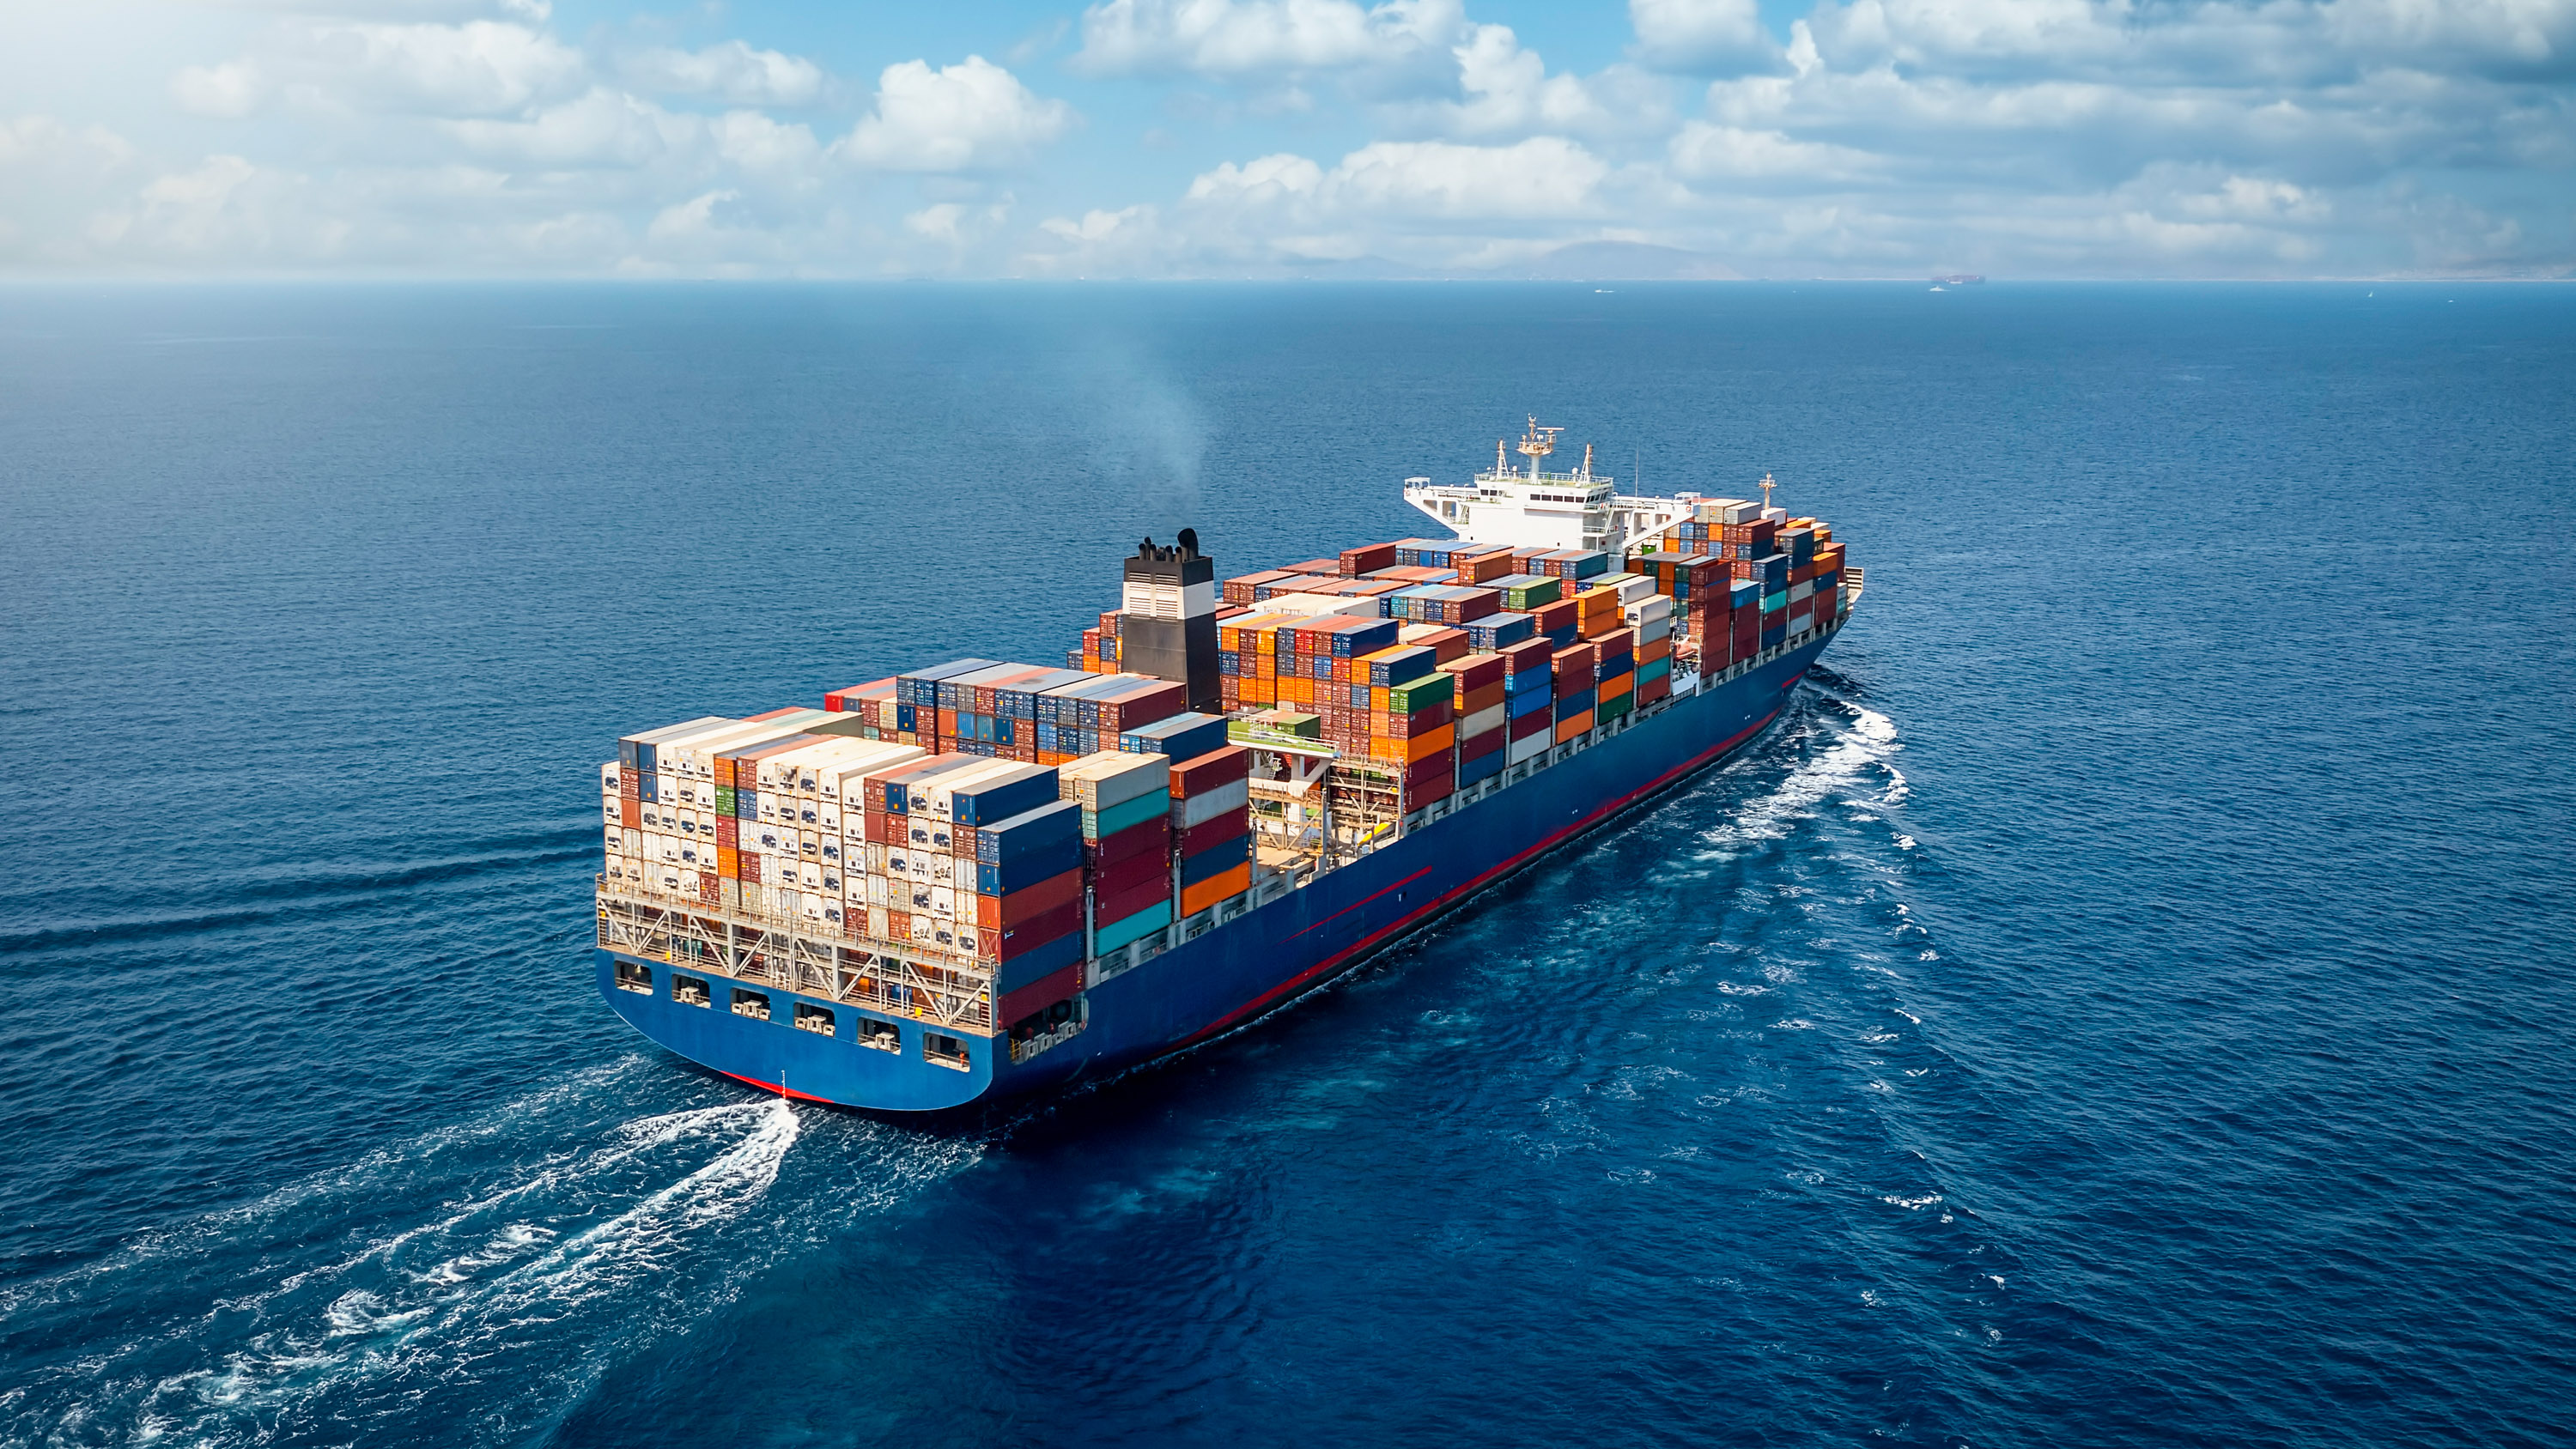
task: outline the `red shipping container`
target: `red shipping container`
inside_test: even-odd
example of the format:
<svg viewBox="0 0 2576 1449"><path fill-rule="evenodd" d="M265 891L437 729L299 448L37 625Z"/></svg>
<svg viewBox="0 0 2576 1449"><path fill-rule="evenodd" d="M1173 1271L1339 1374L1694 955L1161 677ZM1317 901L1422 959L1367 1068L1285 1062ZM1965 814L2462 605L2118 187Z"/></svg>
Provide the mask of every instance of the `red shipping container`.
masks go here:
<svg viewBox="0 0 2576 1449"><path fill-rule="evenodd" d="M1082 986L1084 967L1078 963L1005 995L996 1006L995 1019L1009 1027L1079 994Z"/></svg>
<svg viewBox="0 0 2576 1449"><path fill-rule="evenodd" d="M1409 782L1404 790L1403 803L1407 811L1418 809L1454 793L1454 772L1446 767L1444 761L1444 768L1437 774L1416 782Z"/></svg>
<svg viewBox="0 0 2576 1449"><path fill-rule="evenodd" d="M1589 643L1579 643L1556 652L1552 657L1552 675L1555 683L1554 694L1560 700L1593 687L1598 659L1597 647Z"/></svg>
<svg viewBox="0 0 2576 1449"><path fill-rule="evenodd" d="M984 927L978 935L985 958L1002 961L1013 960L1082 928L1082 903L1076 900L1058 905L1023 922L997 927Z"/></svg>
<svg viewBox="0 0 2576 1449"><path fill-rule="evenodd" d="M1175 854L1182 857L1194 856L1251 831L1250 813L1248 809L1229 811L1182 832Z"/></svg>
<svg viewBox="0 0 2576 1449"><path fill-rule="evenodd" d="M716 823L716 832L717 844L721 847L738 847L739 821L733 817L718 817Z"/></svg>
<svg viewBox="0 0 2576 1449"><path fill-rule="evenodd" d="M1470 654L1454 661L1442 660L1440 667L1456 677L1456 688L1472 698L1473 692L1488 686L1500 686L1506 677L1504 654Z"/></svg>
<svg viewBox="0 0 2576 1449"><path fill-rule="evenodd" d="M1166 868L1152 880L1112 896L1097 897L1093 918L1096 927L1113 924L1170 899L1171 887L1167 862L1161 862Z"/></svg>
<svg viewBox="0 0 2576 1449"><path fill-rule="evenodd" d="M1176 800L1189 798L1248 777L1251 754L1241 746L1228 745L1173 766L1170 785L1171 794Z"/></svg>
<svg viewBox="0 0 2576 1449"><path fill-rule="evenodd" d="M1545 733L1552 729L1555 723L1553 710L1548 708L1538 708L1525 715L1513 720L1509 728L1510 738L1516 742L1534 735Z"/></svg>
<svg viewBox="0 0 2576 1449"><path fill-rule="evenodd" d="M1101 840L1086 842L1085 849L1088 864L1096 873L1114 863L1145 854L1160 856L1168 854L1170 826L1168 816L1156 816Z"/></svg>
<svg viewBox="0 0 2576 1449"><path fill-rule="evenodd" d="M622 795L620 801L620 823L624 829L641 829L640 800L631 795Z"/></svg>
<svg viewBox="0 0 2576 1449"><path fill-rule="evenodd" d="M1103 864L1092 873L1092 889L1096 898L1104 901L1121 896L1142 884L1161 879L1168 874L1169 858L1167 853L1156 852L1133 855ZM1099 916L1103 920L1119 919L1124 913Z"/></svg>
<svg viewBox="0 0 2576 1449"><path fill-rule="evenodd" d="M1460 741L1458 747L1458 759L1462 763L1478 759L1503 748L1509 731L1505 729L1493 729Z"/></svg>
<svg viewBox="0 0 2576 1449"><path fill-rule="evenodd" d="M1416 638L1413 646L1433 649L1435 663L1443 664L1466 657L1470 650L1468 637L1463 630L1444 628ZM1479 610L1477 617L1490 610Z"/></svg>
<svg viewBox="0 0 2576 1449"><path fill-rule="evenodd" d="M1346 549L1339 555L1337 571L1341 577L1350 578L1395 565L1396 545L1390 542Z"/></svg>
<svg viewBox="0 0 2576 1449"><path fill-rule="evenodd" d="M1083 885L1083 871L1078 867L1004 896L975 895L977 924L986 928L1016 927L1069 903L1079 906Z"/></svg>
<svg viewBox="0 0 2576 1449"><path fill-rule="evenodd" d="M1575 627L1579 621L1579 607L1573 599L1563 599L1531 611L1536 621L1537 633L1547 635L1562 629Z"/></svg>
<svg viewBox="0 0 2576 1449"><path fill-rule="evenodd" d="M1509 673L1513 677L1544 671L1553 657L1555 646L1545 638L1534 638L1509 646L1500 652Z"/></svg>

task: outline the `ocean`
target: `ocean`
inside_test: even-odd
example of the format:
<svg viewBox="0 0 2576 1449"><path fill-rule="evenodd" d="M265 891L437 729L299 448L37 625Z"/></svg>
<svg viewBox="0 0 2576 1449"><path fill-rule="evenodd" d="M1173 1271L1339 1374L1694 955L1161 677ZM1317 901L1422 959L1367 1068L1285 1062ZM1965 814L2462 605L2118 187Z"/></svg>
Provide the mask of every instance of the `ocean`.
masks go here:
<svg viewBox="0 0 2576 1449"><path fill-rule="evenodd" d="M0 911L0 1445L2558 1444L2576 1358L2575 957L2564 922L2576 842L2576 289L2501 285L2040 286L1916 285L160 286L0 289L1 760L15 785ZM1229 573L1427 529L1397 496L1405 476L1462 478L1532 414L1645 490L1745 494L1768 472L1785 507L1826 517L1869 581L1856 618L1757 747L1293 1010L1160 1067L937 1128L766 1099L632 1036L594 995L595 768L621 732L818 700L823 690L961 654L1052 661L1114 597L1118 557L1188 524Z"/></svg>

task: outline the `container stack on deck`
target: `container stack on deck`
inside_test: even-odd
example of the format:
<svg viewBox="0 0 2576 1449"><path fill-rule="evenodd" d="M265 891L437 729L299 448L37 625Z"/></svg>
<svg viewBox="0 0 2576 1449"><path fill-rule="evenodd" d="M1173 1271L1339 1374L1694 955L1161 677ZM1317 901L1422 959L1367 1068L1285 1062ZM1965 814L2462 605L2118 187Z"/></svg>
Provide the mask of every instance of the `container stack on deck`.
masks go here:
<svg viewBox="0 0 2576 1449"><path fill-rule="evenodd" d="M1451 676L1458 699L1453 708L1457 716L1455 784L1460 789L1471 787L1499 773L1505 767L1510 719L1506 695L1505 659L1497 653L1470 653L1443 663L1440 667Z"/></svg>
<svg viewBox="0 0 2576 1449"><path fill-rule="evenodd" d="M1190 684L1123 671L1129 652L1171 654L1145 611L1103 614L1062 668L971 658L830 691L821 710L789 708L741 719L711 716L625 738L600 772L605 884L853 940L906 944L979 963L992 974L996 1019L1023 1038L1067 1020L1088 958L1116 951L1246 894L1258 873L1251 788L1260 741L1328 747L1349 788L1408 814L1671 696L1677 663L1709 675L1834 624L1846 598L1843 548L1821 522L1715 499L1623 561L1605 553L1407 539L1210 583L1178 580L1218 604L1213 688L1193 662Z"/></svg>
<svg viewBox="0 0 2576 1449"><path fill-rule="evenodd" d="M1089 863L1093 955L1114 950L1171 924L1173 915L1170 762L1163 755L1112 751L1083 756L1059 769L1059 788L1062 798L1080 807L1080 831Z"/></svg>
<svg viewBox="0 0 2576 1449"><path fill-rule="evenodd" d="M1171 777L1172 806L1170 824L1181 917L1193 916L1245 893L1250 887L1254 860L1249 789L1251 752L1239 746L1222 743L1174 765ZM1225 723L1217 720L1218 740L1224 740Z"/></svg>

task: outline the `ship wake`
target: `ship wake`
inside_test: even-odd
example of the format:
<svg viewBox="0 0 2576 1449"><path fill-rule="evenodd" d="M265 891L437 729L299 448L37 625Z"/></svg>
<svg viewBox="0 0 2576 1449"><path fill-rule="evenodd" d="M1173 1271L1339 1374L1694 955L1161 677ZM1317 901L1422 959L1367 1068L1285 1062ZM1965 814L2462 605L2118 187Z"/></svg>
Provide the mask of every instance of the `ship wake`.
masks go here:
<svg viewBox="0 0 2576 1449"><path fill-rule="evenodd" d="M874 1123L799 1111L784 1100L731 1100L604 1123L552 1122L580 1094L513 1104L525 1133L495 1135L482 1125L449 1129L156 1238L0 1306L0 1328L16 1340L50 1317L111 1315L150 1325L79 1360L50 1365L10 1401L8 1442L259 1444L404 1438L481 1443L521 1439L559 1418L608 1369L733 1300L745 1284L850 1215L891 1207L972 1160L975 1148ZM803 1141L821 1135L822 1181L782 1193L778 1184ZM640 1060L592 1074L588 1087L636 1086L650 1070ZM346 1223L334 1249L298 1248L297 1237ZM426 1204L409 1222L384 1226L386 1200Z"/></svg>

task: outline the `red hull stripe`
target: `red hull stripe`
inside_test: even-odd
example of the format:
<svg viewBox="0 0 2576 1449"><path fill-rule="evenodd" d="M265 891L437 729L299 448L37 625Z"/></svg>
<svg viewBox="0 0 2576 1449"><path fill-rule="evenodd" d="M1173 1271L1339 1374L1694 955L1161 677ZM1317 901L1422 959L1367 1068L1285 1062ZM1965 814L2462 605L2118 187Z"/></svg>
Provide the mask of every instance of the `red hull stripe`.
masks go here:
<svg viewBox="0 0 2576 1449"><path fill-rule="evenodd" d="M1285 997L1293 994L1356 956L1460 898L1478 890L1574 834L1731 749L1764 728L1778 715L1774 712L1716 746L1677 765L1629 793L1596 807L1593 811L1388 926L1273 989L1184 1040L1185 1046L1229 1029ZM1368 898L1372 900L1387 893L1383 890Z"/></svg>
<svg viewBox="0 0 2576 1449"><path fill-rule="evenodd" d="M846 1105L829 1098L788 1089L780 1084L755 1079L728 1072L722 1072L727 1076L763 1091L796 1099L832 1105Z"/></svg>

